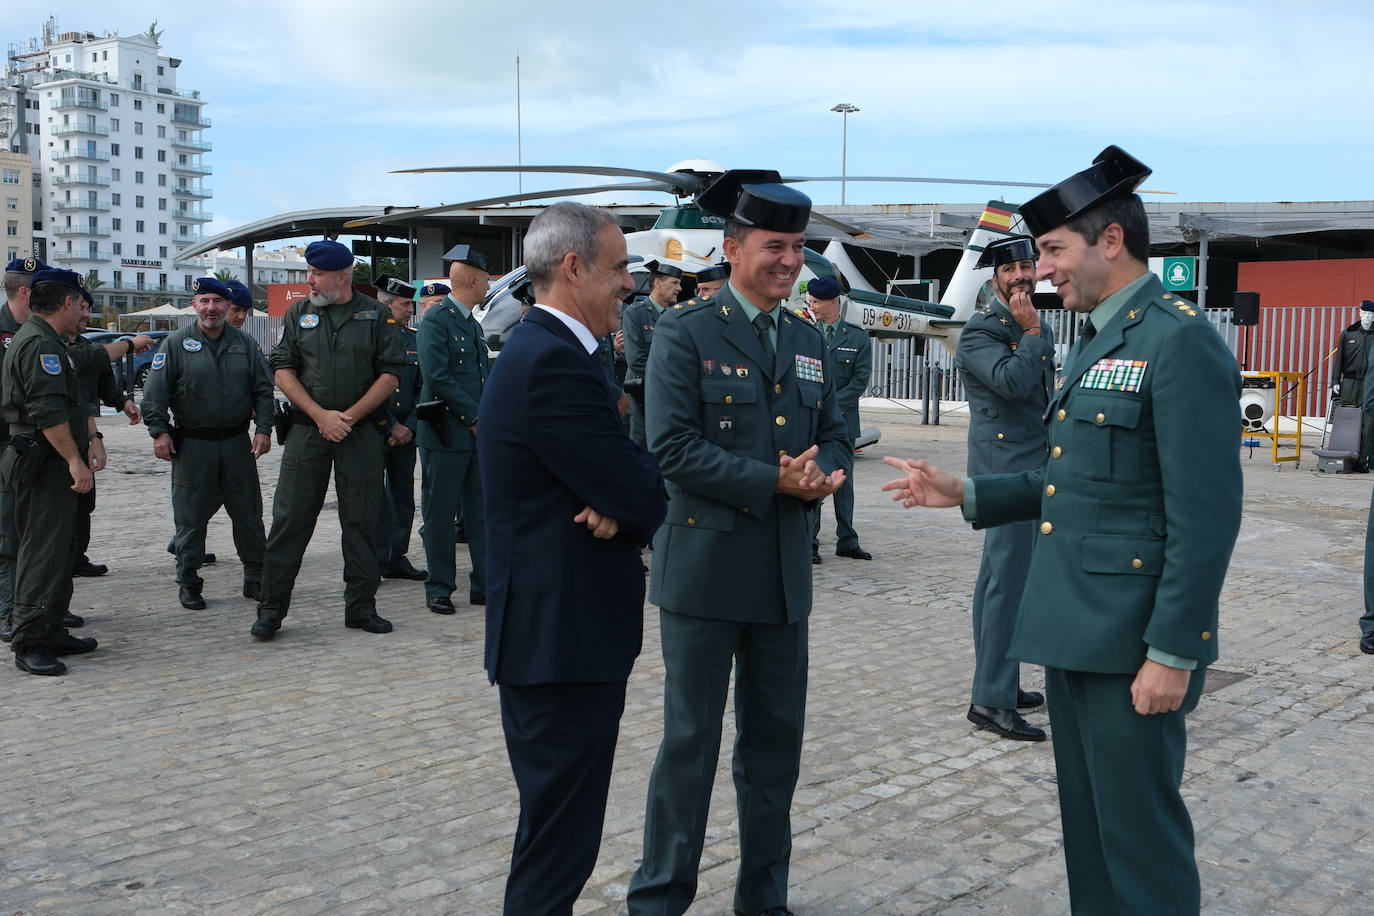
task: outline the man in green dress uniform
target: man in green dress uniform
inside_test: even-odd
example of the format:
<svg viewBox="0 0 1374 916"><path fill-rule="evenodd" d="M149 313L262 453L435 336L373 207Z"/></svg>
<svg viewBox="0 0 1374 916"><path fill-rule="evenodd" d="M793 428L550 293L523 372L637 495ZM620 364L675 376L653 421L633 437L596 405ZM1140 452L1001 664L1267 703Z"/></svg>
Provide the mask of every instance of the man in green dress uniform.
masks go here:
<svg viewBox="0 0 1374 916"><path fill-rule="evenodd" d="M346 627L373 633L390 633L393 625L376 613L375 594L378 583L375 538L382 491L383 405L397 386L405 358L400 339L379 302L352 289L352 255L348 248L332 240L320 240L306 246L310 295L291 304L284 315L282 337L269 359L277 387L292 404L292 424L284 447L263 568L262 597L251 633L260 640L272 640L288 610L296 576L325 499L331 468L334 472L344 563Z"/></svg>
<svg viewBox="0 0 1374 916"><path fill-rule="evenodd" d="M622 315L622 328L627 366L625 379L645 379L648 359L657 322L664 312L678 301L683 272L675 266L652 260L646 263L652 277L649 296L637 300L626 308ZM630 438L642 447L646 447L646 436L644 410L636 401L629 404Z"/></svg>
<svg viewBox="0 0 1374 916"><path fill-rule="evenodd" d="M801 271L810 200L770 172L728 172L697 199L703 210L726 219L724 250L732 265L731 284L713 297L668 308L656 325L647 371L646 414L649 445L660 464L670 494L667 519L655 536L649 600L660 606L660 629L665 668L664 733L649 785L642 864L632 878L627 901L631 915L683 914L694 898L732 666L736 673L734 779L739 802L740 854L734 909L749 916L785 914L791 845L790 808L800 766L808 664L807 627L812 598L809 503L834 492L842 484L849 446L819 330L782 307Z"/></svg>
<svg viewBox="0 0 1374 916"><path fill-rule="evenodd" d="M1051 328L1040 317L1030 298L1034 290L1037 254L1032 239L1020 235L988 244L975 268L993 268L994 295L989 303L970 317L961 332L955 358L969 402L968 475L1007 473L1042 467L1046 457L1045 407L1054 389L1054 340ZM1007 656L1036 534L1033 520L1023 520L987 529L972 604L975 662L968 719L980 727L1014 740L1039 741L1046 739L1044 730L1027 722L1020 713L1041 706L1045 700L1040 692L1019 690L1019 662Z"/></svg>
<svg viewBox="0 0 1374 916"><path fill-rule="evenodd" d="M93 427L63 335L73 336L89 311L81 293L83 278L70 270L46 269L33 273L29 317L9 342L3 369L3 414L11 436L0 458L0 474L14 501L14 522L17 538L11 646L18 669L37 675L61 675L67 667L54 656L94 651L97 640L72 636L62 624L72 596L72 574L77 497L92 489L95 471L87 458L89 437Z"/></svg>
<svg viewBox="0 0 1374 916"><path fill-rule="evenodd" d="M422 464L422 538L429 572L426 587L426 606L436 614L454 614L451 595L456 588L456 520L461 515L471 561L468 594L470 604L485 605L485 519L476 445L478 408L489 368L485 336L471 309L480 303L489 286L488 259L471 246L459 244L447 252L451 292L423 316L417 335L420 371L422 378L421 404L434 403L435 416L420 423L418 438Z"/></svg>
<svg viewBox="0 0 1374 916"><path fill-rule="evenodd" d="M885 460L907 475L883 485L908 506L963 506L964 517L980 528L1032 517L1038 534L1009 654L1023 661L1045 665L1071 904L1074 913L1198 913L1201 901L1191 822L1180 792L1186 752L1186 714L1198 704L1207 665L1216 659L1219 596L1240 523L1242 487L1237 416L1240 381L1235 359L1211 325L1188 301L1167 292L1148 270L1148 221L1135 189L1151 171L1117 147L1108 147L1090 167L1024 204L1020 212L1040 251L1037 277L1054 283L1067 309L1089 315L1047 409L1049 458L1035 470L958 479L922 461Z"/></svg>
<svg viewBox="0 0 1374 916"><path fill-rule="evenodd" d="M836 280L829 278L815 278L806 286L811 309L824 338L828 360L834 379L836 397L850 444L845 480L832 499L837 526L836 556L861 560L872 560L872 554L861 547L853 522L853 446L860 432L858 408L859 400L868 383L871 373L871 341L867 333L842 318L840 311L841 288ZM820 565L819 538L823 504L818 502L813 510L812 542L812 564Z"/></svg>
<svg viewBox="0 0 1374 916"><path fill-rule="evenodd" d="M211 516L222 504L231 521L236 549L243 567L243 596L260 599L265 543L261 493L255 461L270 450L274 405L273 385L254 339L225 321L233 291L214 277L203 277L193 281L193 300L197 321L167 335L153 359L144 387L144 418L156 458L172 462L172 504L180 604L190 610L204 609L203 580L197 573L204 560L206 528Z"/></svg>
<svg viewBox="0 0 1374 916"><path fill-rule="evenodd" d="M385 277L377 282L378 299L390 312L390 320L401 338L405 354L405 363L401 370L399 384L386 403L388 425L384 455L385 483L377 534L378 566L382 577L424 581L428 573L414 567L407 556L415 511L414 494L414 475L417 457L416 431L418 423L415 412L421 388L416 329L410 324L414 311L416 288L395 278Z"/></svg>

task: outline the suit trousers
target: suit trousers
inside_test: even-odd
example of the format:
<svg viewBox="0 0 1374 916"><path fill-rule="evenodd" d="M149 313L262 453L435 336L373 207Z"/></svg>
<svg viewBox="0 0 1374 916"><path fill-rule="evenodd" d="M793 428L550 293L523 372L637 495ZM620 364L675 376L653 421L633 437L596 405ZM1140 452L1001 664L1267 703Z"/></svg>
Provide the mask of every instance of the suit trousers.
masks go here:
<svg viewBox="0 0 1374 916"><path fill-rule="evenodd" d="M646 810L643 862L631 880L627 903L631 916L680 916L695 897L714 774L718 764L723 715L733 662L735 669L736 740L732 767L740 822L740 860L734 908L749 913L786 904L791 841L790 808L799 771L804 722L808 656L808 622L769 624L699 618L660 610L661 640L665 665L664 734L650 780Z"/></svg>
<svg viewBox="0 0 1374 916"><path fill-rule="evenodd" d="M620 719L624 709L626 681L607 683L558 683L499 687L503 732L519 795L520 809L504 903L505 916L547 916L572 913L573 906L594 867L599 849Z"/></svg>
<svg viewBox="0 0 1374 916"><path fill-rule="evenodd" d="M417 448L413 440L405 445L385 447L383 455L385 482L376 538L378 564L381 571L388 571L397 560L407 556L415 512L414 493L414 472L417 459Z"/></svg>
<svg viewBox="0 0 1374 916"><path fill-rule="evenodd" d="M472 568L469 578L469 597L485 596L485 518L477 451L449 451L425 448L420 450L424 470L422 484L422 508L423 522L420 533L425 550L428 575L425 590L427 600L450 596L456 588L456 521L460 516L468 539L468 547Z"/></svg>
<svg viewBox="0 0 1374 916"><path fill-rule="evenodd" d="M1098 674L1046 668L1046 687L1053 741L1072 913L1078 914L1197 914L1200 908L1200 884L1195 860L1193 827L1180 792L1186 749L1186 714L1196 707L1205 681L1205 667L1193 672L1182 707L1176 712L1142 716L1134 711L1130 691L1135 674Z"/></svg>
<svg viewBox="0 0 1374 916"><path fill-rule="evenodd" d="M374 615L378 573L376 564L375 535L381 495L382 437L374 424L361 422L339 444L328 441L312 426L293 424L285 445L273 507L273 519L263 563L262 598L257 617L279 621L287 615L295 581L323 505L332 469L334 477L344 563L345 597L345 621L358 623Z"/></svg>
<svg viewBox="0 0 1374 916"><path fill-rule="evenodd" d="M1036 530L1034 521L1019 521L986 529L983 550L972 605L972 621L975 652L975 666L971 695L971 703L1000 709L1015 709L1019 687L1019 661L1007 657L1029 566Z"/></svg>
<svg viewBox="0 0 1374 916"><path fill-rule="evenodd" d="M245 583L260 583L266 545L261 490L249 435L245 433L224 441L184 438L172 463L172 509L176 531L173 542L177 560L177 581L179 585L200 589L204 583L197 571L204 562L206 530L210 519L222 505L231 521L236 551L243 566Z"/></svg>

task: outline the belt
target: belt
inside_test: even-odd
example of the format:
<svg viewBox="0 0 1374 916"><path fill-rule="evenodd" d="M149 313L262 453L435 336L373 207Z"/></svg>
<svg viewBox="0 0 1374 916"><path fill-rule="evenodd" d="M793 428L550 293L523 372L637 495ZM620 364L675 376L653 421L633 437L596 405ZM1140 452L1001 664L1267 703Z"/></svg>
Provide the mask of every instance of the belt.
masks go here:
<svg viewBox="0 0 1374 916"><path fill-rule="evenodd" d="M245 420L233 426L219 427L178 428L177 433L184 438L215 441L222 441L234 438L248 432L249 420Z"/></svg>

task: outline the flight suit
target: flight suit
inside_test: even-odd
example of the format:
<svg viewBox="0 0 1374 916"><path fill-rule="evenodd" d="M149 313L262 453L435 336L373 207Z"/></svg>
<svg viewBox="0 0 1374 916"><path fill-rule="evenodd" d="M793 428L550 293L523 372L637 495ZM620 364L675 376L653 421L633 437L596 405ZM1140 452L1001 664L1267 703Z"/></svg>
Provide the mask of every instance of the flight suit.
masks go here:
<svg viewBox="0 0 1374 916"><path fill-rule="evenodd" d="M866 332L840 317L834 326L816 324L826 342L827 357L836 387L836 398L850 443L845 482L832 496L837 526L837 552L852 550L860 546L857 533L853 526L854 487L852 476L853 466L853 446L860 433L858 405L860 397L867 388L871 374L871 339ZM818 501L813 513L812 542L813 553L817 552L823 504Z"/></svg>
<svg viewBox="0 0 1374 916"><path fill-rule="evenodd" d="M665 310L654 303L652 299L646 297L636 300L622 312L622 327L624 338L624 349L627 366L625 379L646 378L647 362L656 325ZM630 437L642 447L646 447L646 432L644 411L633 398L630 407Z"/></svg>
<svg viewBox="0 0 1374 916"><path fill-rule="evenodd" d="M15 530L13 493L0 475L0 625L7 626L11 625L14 588L14 564L18 543L18 536ZM13 337L21 325L14 319L8 302L0 306L0 371L2 371L4 359ZM0 448L9 440L8 423L0 412Z"/></svg>
<svg viewBox="0 0 1374 916"><path fill-rule="evenodd" d="M17 537L12 618L12 649L18 654L36 645L54 645L63 635L62 620L71 604L77 501L67 463L51 446L41 430L66 422L83 461L88 447L88 415L79 380L63 338L40 316L34 313L9 342L3 369L3 414L12 438L0 457L0 476L13 496L14 528ZM39 463L34 477L21 483L19 477L28 461ZM20 462L19 443L33 443L29 457Z"/></svg>
<svg viewBox="0 0 1374 916"><path fill-rule="evenodd" d="M999 296L972 315L961 332L955 358L966 391L970 414L967 469L969 475L1015 472L1043 467L1046 459L1045 408L1055 384L1054 337L1048 324L1041 320L1039 336L1026 334ZM1024 520L987 529L972 603L972 620L975 656L971 703L996 709L1016 709L1019 689L1019 663L1007 655L1036 535L1034 521Z"/></svg>
<svg viewBox="0 0 1374 916"><path fill-rule="evenodd" d="M383 453L385 482L376 537L378 568L385 573L396 561L407 556L415 511L414 494L414 475L418 448L415 436L418 425L415 410L421 389L416 330L388 318L401 340L405 353L405 360L397 389L388 399L385 406L388 422L387 433L397 426L404 426L412 432L412 439L403 445L385 446Z"/></svg>
<svg viewBox="0 0 1374 916"><path fill-rule="evenodd" d="M262 579L265 544L261 491L249 433L250 421L256 434L271 435L274 407L273 384L253 337L226 324L219 339L211 338L196 322L166 335L144 380L143 418L151 438L170 433L174 442L171 482L178 584L199 591L204 584L197 571L204 562L206 529L210 518L222 504L231 521L236 551L243 565L245 586L255 591Z"/></svg>
<svg viewBox="0 0 1374 916"><path fill-rule="evenodd" d="M69 352L77 371L89 415L99 417L102 403L121 411L127 399L124 392L116 382L108 352L104 346L79 335L68 343ZM76 539L74 564L78 567L89 561L86 552L89 546L91 530L91 519L96 503L96 485L87 494L78 494L78 510L76 522Z"/></svg>
<svg viewBox="0 0 1374 916"><path fill-rule="evenodd" d="M449 296L427 312L417 332L419 361L422 380L421 402L443 400L445 411L443 421L448 443L444 444L429 423L421 423L417 436L423 465L421 537L425 548L428 571L425 599L448 598L456 588L456 519L462 515L472 567L469 579L469 598L485 600L485 522L474 427L488 371L488 352L481 326L466 307Z"/></svg>
<svg viewBox="0 0 1374 916"><path fill-rule="evenodd" d="M378 580L375 538L382 491L383 418L380 411L355 419L351 432L338 444L325 439L304 412L292 411L293 422L284 447L264 562L259 621L278 623L287 615L294 583L325 498L332 467L338 505L344 566L346 622L359 624L375 615L375 596ZM311 398L325 409L344 411L353 406L384 373L399 378L404 364L404 348L393 326L385 322L390 313L374 299L355 291L348 301L317 309L306 297L291 304L284 317L282 338L270 355L270 370L293 369Z"/></svg>
<svg viewBox="0 0 1374 916"><path fill-rule="evenodd" d="M1165 292L1159 279L1147 273L1097 306L1069 358L1061 386L1048 402L1048 462L1017 474L977 475L965 490L964 515L978 527L1036 518L1036 541L1009 653L1022 661L1044 665L1072 906L1075 911L1125 913L1198 912L1200 896L1191 822L1179 791L1186 749L1186 715L1198 702L1208 665L1216 659L1219 596L1240 524L1242 491L1237 416L1240 382L1235 357L1192 303ZM1177 668L1195 665L1181 709L1142 717L1132 708L1130 687L1146 657Z"/></svg>
<svg viewBox="0 0 1374 916"><path fill-rule="evenodd" d="M661 607L661 638L665 667L664 734L648 789L643 863L632 879L628 900L630 914L684 912L694 895L732 665L736 665L735 704L738 730L733 769L740 810L740 861L735 908L749 913L784 904L791 844L789 811L800 765L807 673L807 627L812 595L808 501L775 493L780 458L820 445L817 462L827 473L845 465L849 445L818 329L780 307L774 308L776 361L764 366L764 346L731 285L716 296L669 307L657 323L647 374L647 433L670 493L667 517L655 536L649 600Z"/></svg>

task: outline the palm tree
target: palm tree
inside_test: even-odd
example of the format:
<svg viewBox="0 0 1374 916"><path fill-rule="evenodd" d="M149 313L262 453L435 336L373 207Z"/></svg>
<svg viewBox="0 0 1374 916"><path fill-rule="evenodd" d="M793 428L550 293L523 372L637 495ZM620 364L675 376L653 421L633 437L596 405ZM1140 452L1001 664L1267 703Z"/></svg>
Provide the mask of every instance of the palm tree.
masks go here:
<svg viewBox="0 0 1374 916"><path fill-rule="evenodd" d="M215 271L214 275L216 279L223 283L227 283L234 280L237 280L237 276L233 271L226 269L223 269Z"/></svg>

